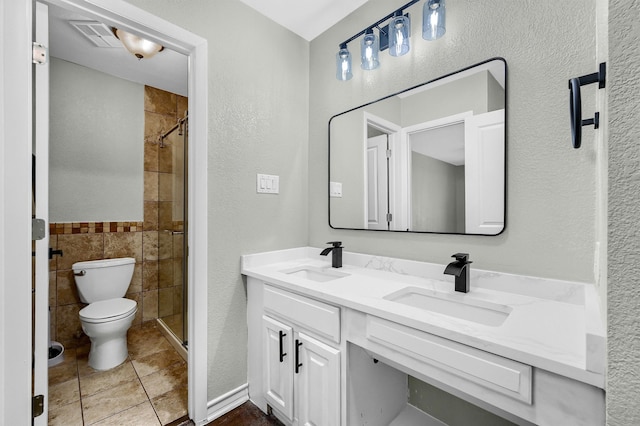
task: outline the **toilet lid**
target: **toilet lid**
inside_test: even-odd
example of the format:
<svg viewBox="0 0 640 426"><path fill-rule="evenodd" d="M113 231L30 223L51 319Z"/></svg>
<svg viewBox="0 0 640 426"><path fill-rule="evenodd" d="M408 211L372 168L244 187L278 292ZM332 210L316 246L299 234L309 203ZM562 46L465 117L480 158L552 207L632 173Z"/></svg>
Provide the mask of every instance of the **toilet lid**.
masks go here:
<svg viewBox="0 0 640 426"><path fill-rule="evenodd" d="M135 301L124 298L115 298L117 299L112 299L95 302L88 305L79 312L80 319L89 322L98 322L113 321L127 316L135 312L137 305Z"/></svg>

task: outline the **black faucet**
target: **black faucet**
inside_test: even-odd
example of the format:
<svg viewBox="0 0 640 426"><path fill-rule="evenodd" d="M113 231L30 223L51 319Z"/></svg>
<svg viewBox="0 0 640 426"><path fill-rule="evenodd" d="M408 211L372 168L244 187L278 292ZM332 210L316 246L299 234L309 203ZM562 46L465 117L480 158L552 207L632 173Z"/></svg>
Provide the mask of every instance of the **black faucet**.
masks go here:
<svg viewBox="0 0 640 426"><path fill-rule="evenodd" d="M455 291L459 292L468 293L470 288L470 266L467 266L472 262L468 260L470 255L467 253L458 253L451 256L455 258L456 260L448 264L444 270L444 274L453 275L455 276Z"/></svg>
<svg viewBox="0 0 640 426"><path fill-rule="evenodd" d="M332 247L325 248L320 254L323 256L327 256L329 252L333 252L332 255L332 268L342 268L342 250L343 248L340 241L335 241L333 242L329 242L326 244L332 244Z"/></svg>

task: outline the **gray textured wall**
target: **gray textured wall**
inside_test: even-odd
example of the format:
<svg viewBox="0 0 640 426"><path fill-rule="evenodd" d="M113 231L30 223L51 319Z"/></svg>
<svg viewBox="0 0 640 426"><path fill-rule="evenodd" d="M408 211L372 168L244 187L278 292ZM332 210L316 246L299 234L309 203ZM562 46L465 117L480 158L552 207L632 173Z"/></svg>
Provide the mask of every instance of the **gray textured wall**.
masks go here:
<svg viewBox="0 0 640 426"><path fill-rule="evenodd" d="M623 0L609 2L609 51L608 72L609 176L608 297L608 365L607 421L608 425L640 425L640 321L640 281L637 269L640 259L640 110L640 29L640 1Z"/></svg>
<svg viewBox="0 0 640 426"><path fill-rule="evenodd" d="M240 272L240 255L244 254L306 245L308 224L307 199L307 170L309 46L306 41L235 0L197 0L185 1L163 0L129 0L129 2L208 40L209 157L208 162L209 220L208 361L208 400L213 399L247 382L247 348L246 293ZM256 194L256 173L280 175L280 195ZM235 36L233 43L229 43L228 35Z"/></svg>
<svg viewBox="0 0 640 426"><path fill-rule="evenodd" d="M353 80L345 82L335 80L334 57L339 43L404 3L403 0L370 0L361 8L311 42L310 82L309 178L310 186L310 244L318 247L331 240L342 240L347 250L442 263L446 263L452 253L463 251L471 253L474 267L530 275L594 282L593 271L595 229L595 153L593 145L593 129L584 128L584 146L580 151L570 148L567 79L593 71L595 63L595 1L572 0L554 3L552 8L545 2L497 0L490 2L463 0L447 3L447 34L434 43L422 40L420 32L422 2L408 9L414 20L412 27L412 49L408 55L394 59L383 51L380 69L368 72L355 68ZM427 235L332 230L327 223L326 183L327 179L327 121L332 115L495 56L504 57L508 63L507 140L507 226L504 233L496 237ZM584 116L593 111L593 91L584 90ZM350 48L357 52L355 42Z"/></svg>
<svg viewBox="0 0 640 426"><path fill-rule="evenodd" d="M49 189L51 222L143 221L144 86L52 57L50 71L50 174Z"/></svg>

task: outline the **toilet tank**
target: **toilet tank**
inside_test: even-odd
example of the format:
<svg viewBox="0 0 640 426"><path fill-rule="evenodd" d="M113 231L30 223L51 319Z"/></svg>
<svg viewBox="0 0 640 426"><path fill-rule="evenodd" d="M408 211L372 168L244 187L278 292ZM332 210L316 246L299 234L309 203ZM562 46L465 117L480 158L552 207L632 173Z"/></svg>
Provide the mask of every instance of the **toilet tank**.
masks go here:
<svg viewBox="0 0 640 426"><path fill-rule="evenodd" d="M88 261L74 263L72 267L79 296L81 301L85 303L91 303L99 301L124 297L131 281L135 265L135 258L118 258L116 259L108 259Z"/></svg>

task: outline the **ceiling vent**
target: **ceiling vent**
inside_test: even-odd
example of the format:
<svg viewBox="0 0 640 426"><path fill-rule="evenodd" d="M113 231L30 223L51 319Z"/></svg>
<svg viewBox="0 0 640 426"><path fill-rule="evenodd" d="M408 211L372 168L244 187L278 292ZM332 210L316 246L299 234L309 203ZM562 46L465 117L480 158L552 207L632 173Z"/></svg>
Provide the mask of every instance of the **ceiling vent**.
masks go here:
<svg viewBox="0 0 640 426"><path fill-rule="evenodd" d="M69 23L94 44L99 47L109 48L112 47L121 47L122 45L118 39L114 35L110 28L100 22L94 21L69 21Z"/></svg>

